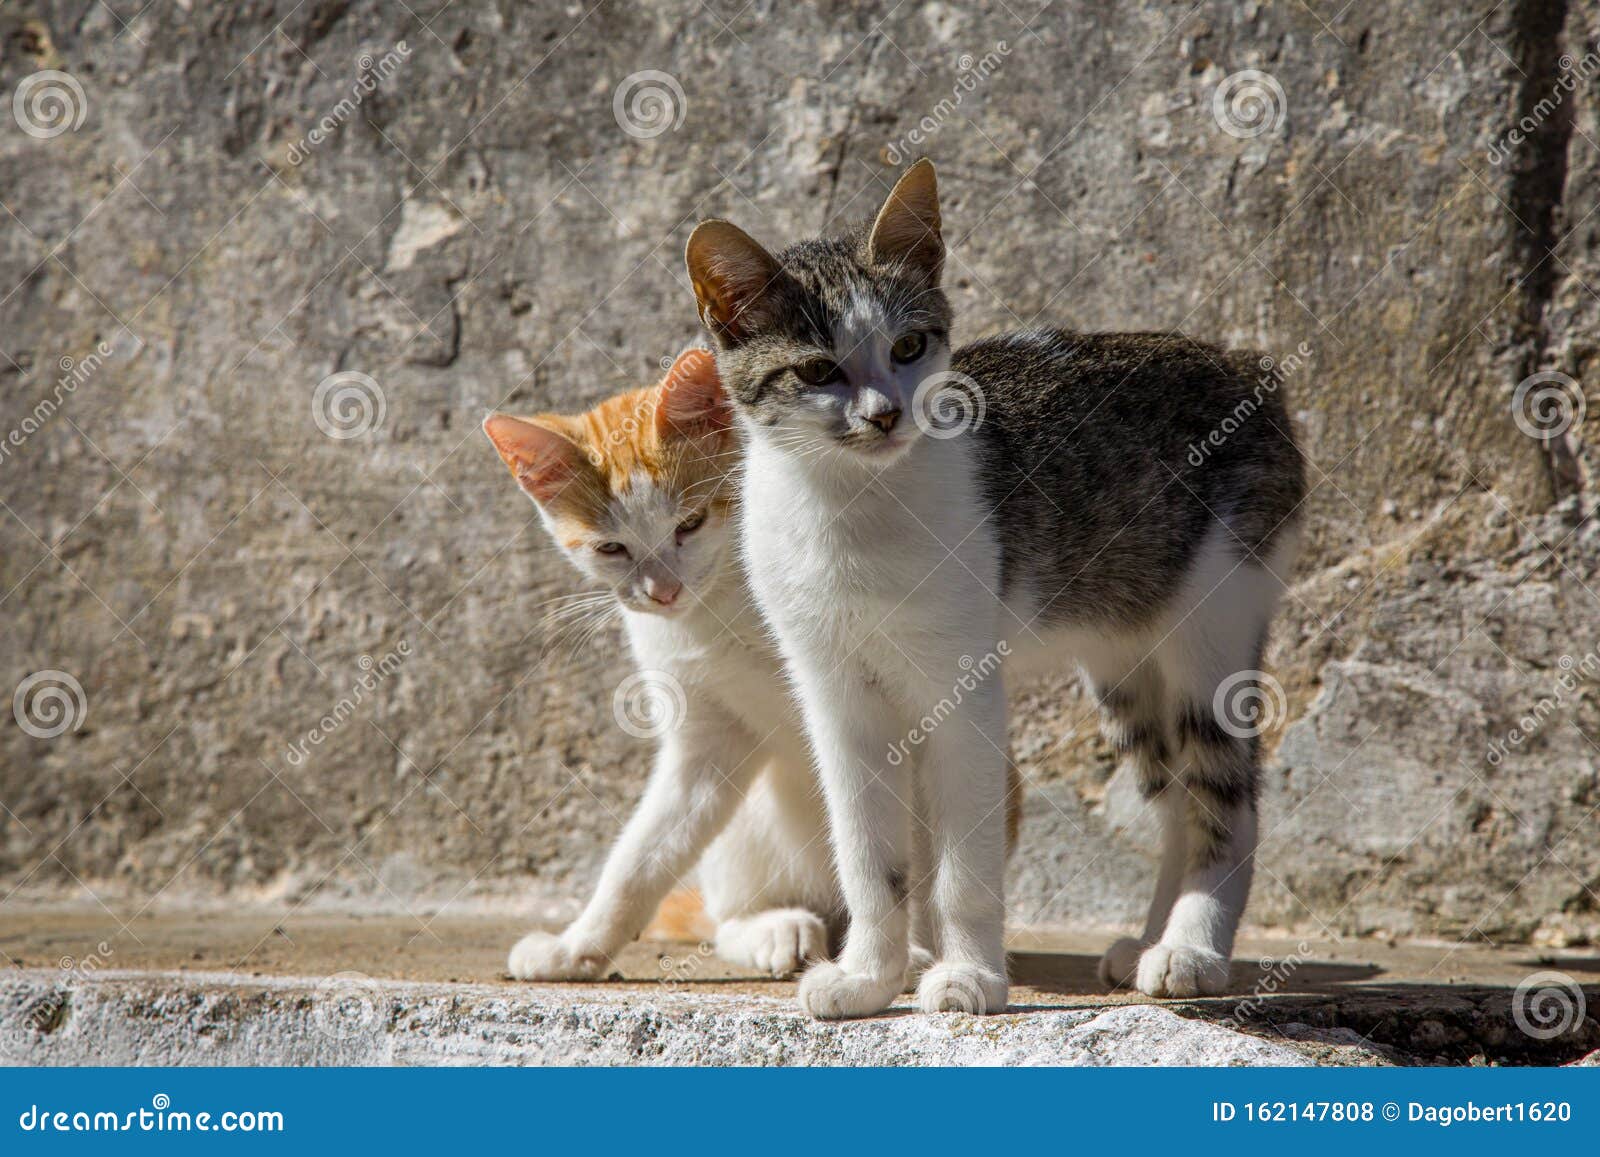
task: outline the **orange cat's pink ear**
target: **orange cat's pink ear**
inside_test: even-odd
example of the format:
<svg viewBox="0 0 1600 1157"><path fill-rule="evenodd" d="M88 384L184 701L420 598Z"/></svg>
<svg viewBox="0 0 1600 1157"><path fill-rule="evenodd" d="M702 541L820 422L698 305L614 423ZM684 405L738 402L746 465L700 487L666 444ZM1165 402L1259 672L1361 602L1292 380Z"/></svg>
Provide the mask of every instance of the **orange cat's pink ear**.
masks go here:
<svg viewBox="0 0 1600 1157"><path fill-rule="evenodd" d="M482 423L485 432L523 489L542 504L557 497L576 476L582 464L582 453L576 445L557 432L535 422L494 412Z"/></svg>
<svg viewBox="0 0 1600 1157"><path fill-rule="evenodd" d="M721 384L714 358L710 351L692 347L678 356L661 385L661 395L656 412L657 432L664 437L675 435L692 437L725 431L731 427L733 419L731 408Z"/></svg>

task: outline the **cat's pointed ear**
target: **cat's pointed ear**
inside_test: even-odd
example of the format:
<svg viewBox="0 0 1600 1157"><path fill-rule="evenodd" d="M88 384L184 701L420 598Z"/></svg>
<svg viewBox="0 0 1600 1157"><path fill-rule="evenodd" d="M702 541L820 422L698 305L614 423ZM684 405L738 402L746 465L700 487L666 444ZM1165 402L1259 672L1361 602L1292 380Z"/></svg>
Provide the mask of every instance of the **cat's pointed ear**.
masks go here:
<svg viewBox="0 0 1600 1157"><path fill-rule="evenodd" d="M722 387L713 354L707 349L690 348L678 356L660 386L661 391L655 417L658 433L664 437L674 436L695 437L724 432L732 426L732 414L728 399Z"/></svg>
<svg viewBox="0 0 1600 1157"><path fill-rule="evenodd" d="M869 256L875 264L903 264L935 282L941 271L944 254L935 170L931 162L924 157L911 166L892 189L874 221L868 240Z"/></svg>
<svg viewBox="0 0 1600 1157"><path fill-rule="evenodd" d="M484 420L483 429L522 488L540 504L552 502L577 476L583 465L583 454L577 445L555 430L534 420L513 417L502 413L492 413Z"/></svg>
<svg viewBox="0 0 1600 1157"><path fill-rule="evenodd" d="M713 219L699 223L687 242L685 257L703 325L721 340L734 344L746 338L758 321L760 301L782 271L777 261L758 243L731 222Z"/></svg>

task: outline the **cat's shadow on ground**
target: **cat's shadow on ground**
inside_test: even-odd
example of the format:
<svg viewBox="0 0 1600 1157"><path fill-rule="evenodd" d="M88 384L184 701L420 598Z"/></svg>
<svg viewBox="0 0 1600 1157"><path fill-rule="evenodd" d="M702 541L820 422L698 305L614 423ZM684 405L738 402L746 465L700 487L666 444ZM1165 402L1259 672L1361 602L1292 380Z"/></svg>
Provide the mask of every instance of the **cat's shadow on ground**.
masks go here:
<svg viewBox="0 0 1600 1157"><path fill-rule="evenodd" d="M1546 994L1561 1003L1546 1008L1544 1015L1567 1014L1570 1018L1559 1031L1528 1031L1515 1016L1516 985L1436 982L1391 978L1379 964L1254 960L1247 957L1234 959L1230 993L1215 997L1158 1002L1186 1017L1272 1035L1365 1044L1387 1050L1400 1063L1452 1063L1564 1064L1600 1048L1600 1024L1592 1010L1600 1010L1600 985L1593 983L1600 959L1569 957L1527 961L1529 968L1567 969L1579 977L1555 974L1566 986ZM1019 951L1008 955L1015 1011L1084 1008L1109 995L1097 974L1098 957L1080 954ZM1065 998L1061 1004L1038 1002L1032 994ZM1124 988L1116 996L1130 998Z"/></svg>
<svg viewBox="0 0 1600 1157"><path fill-rule="evenodd" d="M1326 990L1327 986L1369 979L1381 974L1383 970L1377 965L1328 963L1305 961L1282 963L1263 969L1260 962L1247 959L1234 961L1233 986L1238 992L1295 993ZM1106 993L1106 988L1097 975L1098 957L1080 954L1027 951L1013 951L1007 955L1012 984L1047 993L1068 996L1092 996Z"/></svg>

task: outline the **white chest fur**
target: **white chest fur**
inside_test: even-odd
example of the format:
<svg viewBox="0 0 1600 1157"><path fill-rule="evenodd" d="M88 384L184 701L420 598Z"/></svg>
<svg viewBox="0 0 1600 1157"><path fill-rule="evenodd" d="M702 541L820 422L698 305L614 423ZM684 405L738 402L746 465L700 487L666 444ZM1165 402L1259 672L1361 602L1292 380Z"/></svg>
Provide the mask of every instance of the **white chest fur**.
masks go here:
<svg viewBox="0 0 1600 1157"><path fill-rule="evenodd" d="M830 468L826 460L801 458L764 444L759 435L752 438L745 477L743 546L756 595L791 663L803 656L861 667L875 675L897 672L913 685L947 682L950 656L992 649L999 578L999 549L993 525L985 518L966 442L925 439L881 475L853 466Z"/></svg>
<svg viewBox="0 0 1600 1157"><path fill-rule="evenodd" d="M677 618L627 612L623 614L630 645L640 669L666 672L683 686L687 693L709 697L746 725L758 739L776 729L792 731L795 725L794 709L781 676L781 660L737 567L731 566L727 575Z"/></svg>

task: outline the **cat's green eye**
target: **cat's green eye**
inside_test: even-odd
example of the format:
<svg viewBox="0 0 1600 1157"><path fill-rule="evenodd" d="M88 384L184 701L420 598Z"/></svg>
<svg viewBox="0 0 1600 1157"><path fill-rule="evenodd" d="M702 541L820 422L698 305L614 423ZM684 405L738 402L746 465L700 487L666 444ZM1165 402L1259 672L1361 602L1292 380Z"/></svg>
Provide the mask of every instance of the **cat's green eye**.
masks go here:
<svg viewBox="0 0 1600 1157"><path fill-rule="evenodd" d="M705 519L705 512L695 512L677 525L677 532L681 534L691 533L702 525Z"/></svg>
<svg viewBox="0 0 1600 1157"><path fill-rule="evenodd" d="M912 362L922 356L926 348L926 339L924 333L913 332L902 335L891 347L891 356L894 361L902 364Z"/></svg>
<svg viewBox="0 0 1600 1157"><path fill-rule="evenodd" d="M612 541L598 543L594 548L598 553L609 555L623 554L627 553L627 549L625 545L621 543Z"/></svg>
<svg viewBox="0 0 1600 1157"><path fill-rule="evenodd" d="M793 371L802 382L810 386L823 386L840 380L843 376L839 366L833 360L818 357L799 363L792 367Z"/></svg>

